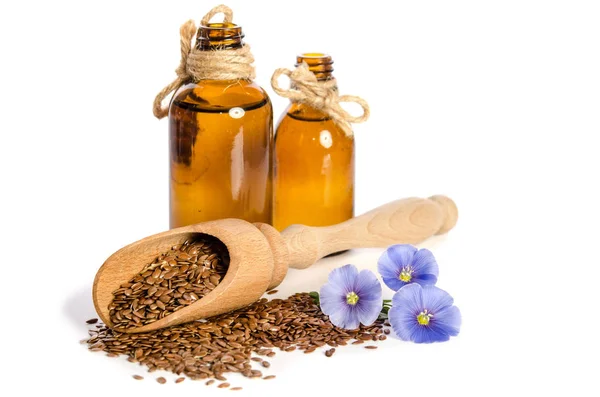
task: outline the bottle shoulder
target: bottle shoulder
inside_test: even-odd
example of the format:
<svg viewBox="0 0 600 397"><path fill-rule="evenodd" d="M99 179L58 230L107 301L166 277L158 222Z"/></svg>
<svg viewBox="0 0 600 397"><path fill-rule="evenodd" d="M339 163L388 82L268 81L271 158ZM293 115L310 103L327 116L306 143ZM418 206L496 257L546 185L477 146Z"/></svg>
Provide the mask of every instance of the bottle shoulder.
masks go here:
<svg viewBox="0 0 600 397"><path fill-rule="evenodd" d="M300 121L314 122L318 122L331 120L330 116L322 111L305 104L299 103L291 103L286 109L283 115L283 117L287 116Z"/></svg>
<svg viewBox="0 0 600 397"><path fill-rule="evenodd" d="M348 150L354 147L354 137L346 135L343 129L338 125L329 117L319 120L313 119L312 120L293 117L288 111L282 115L276 129L275 140L277 146L281 147L296 148L313 148L316 150Z"/></svg>
<svg viewBox="0 0 600 397"><path fill-rule="evenodd" d="M270 100L265 90L253 81L247 80L202 80L195 83L190 83L182 85L175 93L171 103L187 104L202 109L221 109L226 110L236 107L240 107L246 110L261 107L266 105L270 105Z"/></svg>

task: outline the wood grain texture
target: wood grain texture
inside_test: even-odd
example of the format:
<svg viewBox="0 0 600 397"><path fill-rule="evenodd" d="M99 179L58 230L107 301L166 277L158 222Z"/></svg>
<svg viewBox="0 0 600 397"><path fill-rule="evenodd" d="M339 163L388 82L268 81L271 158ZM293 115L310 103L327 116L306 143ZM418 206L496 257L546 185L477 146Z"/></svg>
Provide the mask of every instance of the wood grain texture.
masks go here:
<svg viewBox="0 0 600 397"><path fill-rule="evenodd" d="M223 313L246 306L257 300L267 290L272 278L274 263L270 245L262 233L253 225L245 221L236 219L225 219L178 228L151 236L124 247L109 257L97 273L93 288L93 296L95 308L103 322L109 326L112 326L109 316L108 306L113 297L112 292L130 279L162 252L168 251L172 245L182 243L196 233L204 233L218 238L227 246L230 257L230 264L226 275L215 289L198 301L153 323L141 327L129 329L119 329L119 331L132 333L145 332Z"/></svg>
<svg viewBox="0 0 600 397"><path fill-rule="evenodd" d="M237 219L226 219L202 223L175 229L144 238L121 249L108 258L97 273L93 287L93 299L96 310L104 323L112 327L108 307L113 298L113 292L138 273L158 255L200 233L214 236L223 242L229 251L230 263L226 275L216 288L196 302L153 323L138 328L122 329L118 331L134 333L145 332L223 313L249 305L260 298L265 291L279 285L286 275L288 266L300 269L308 267L322 257L332 253L352 248L369 247L384 247L398 243L416 244L436 234L445 233L456 224L458 213L456 206L452 200L444 196L434 196L429 199L411 198L394 201L343 223L327 227L312 227L300 225L292 225L279 234L272 226L259 223L253 224Z"/></svg>
<svg viewBox="0 0 600 397"><path fill-rule="evenodd" d="M457 216L456 206L452 200L443 196L433 196L437 199L408 198L389 203L355 218L349 220L340 224L326 227L311 227L300 225L293 225L284 230L281 234L287 244L290 258L289 267L301 269L309 266L319 259L332 253L352 248L371 247L386 247L393 244L402 243L417 244L436 234L450 230L456 222Z"/></svg>
<svg viewBox="0 0 600 397"><path fill-rule="evenodd" d="M274 262L273 274L272 275L268 290L271 290L280 284L286 276L288 268L289 256L288 249L286 243L279 232L273 226L262 223L255 223L255 225L264 235L269 243L273 254Z"/></svg>

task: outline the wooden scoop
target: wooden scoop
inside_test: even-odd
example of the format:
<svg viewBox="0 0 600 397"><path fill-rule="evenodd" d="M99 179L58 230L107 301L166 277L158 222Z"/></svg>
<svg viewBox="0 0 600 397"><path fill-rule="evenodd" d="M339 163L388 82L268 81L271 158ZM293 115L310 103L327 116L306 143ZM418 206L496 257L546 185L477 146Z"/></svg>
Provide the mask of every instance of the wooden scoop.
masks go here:
<svg viewBox="0 0 600 397"><path fill-rule="evenodd" d="M416 244L434 235L446 233L456 224L458 214L456 206L452 200L444 196L434 196L427 199L411 198L394 201L343 223L327 227L311 227L300 225L292 225L280 233L270 225L258 223L254 224L238 219L225 219L197 224L174 229L145 238L120 249L107 259L96 275L93 287L93 299L96 310L105 324L112 328L108 307L113 298L113 292L137 274L160 254L200 233L214 236L223 242L229 251L230 263L226 274L216 288L197 301L155 322L136 328L115 328L119 331L135 333L150 331L212 316L247 306L260 298L264 292L279 285L284 278L288 268L304 269L326 255L353 248L370 247L386 247L391 244L402 243Z"/></svg>

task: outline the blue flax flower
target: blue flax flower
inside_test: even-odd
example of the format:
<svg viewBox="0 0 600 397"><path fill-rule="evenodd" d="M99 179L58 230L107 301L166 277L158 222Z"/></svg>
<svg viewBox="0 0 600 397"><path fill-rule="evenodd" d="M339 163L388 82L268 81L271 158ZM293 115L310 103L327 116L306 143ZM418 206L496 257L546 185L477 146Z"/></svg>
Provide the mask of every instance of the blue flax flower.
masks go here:
<svg viewBox="0 0 600 397"><path fill-rule="evenodd" d="M453 299L446 291L434 286L422 286L415 283L403 287L393 296L392 307L388 313L390 323L395 333L400 339L417 343L428 343L446 341L452 336L456 336L460 331L461 317L459 309L453 305Z"/></svg>
<svg viewBox="0 0 600 397"><path fill-rule="evenodd" d="M329 274L328 281L320 290L320 303L321 309L335 326L347 329L357 329L361 323L365 325L371 325L378 317L383 305L381 285L374 273L368 270L363 270L359 273L355 265L346 265L336 269Z"/></svg>
<svg viewBox="0 0 600 397"><path fill-rule="evenodd" d="M424 249L418 250L414 246L403 244L390 246L381 256L378 262L378 270L381 275L384 282L390 289L397 291L404 286L411 283L417 283L423 286L428 285L433 285L437 282L439 271L438 265L431 251Z"/></svg>

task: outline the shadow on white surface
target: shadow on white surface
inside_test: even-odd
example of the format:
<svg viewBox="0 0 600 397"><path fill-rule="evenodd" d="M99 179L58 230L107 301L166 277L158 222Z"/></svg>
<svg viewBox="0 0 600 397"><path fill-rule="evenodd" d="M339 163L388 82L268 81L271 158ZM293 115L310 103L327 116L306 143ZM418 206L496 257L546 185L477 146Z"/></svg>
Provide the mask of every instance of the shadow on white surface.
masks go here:
<svg viewBox="0 0 600 397"><path fill-rule="evenodd" d="M84 288L81 288L66 299L63 305L63 312L66 318L68 318L73 324L79 328L84 329L88 328L85 323L89 319L98 317L94 307L92 299L92 288L90 284Z"/></svg>

